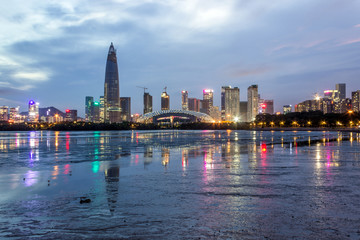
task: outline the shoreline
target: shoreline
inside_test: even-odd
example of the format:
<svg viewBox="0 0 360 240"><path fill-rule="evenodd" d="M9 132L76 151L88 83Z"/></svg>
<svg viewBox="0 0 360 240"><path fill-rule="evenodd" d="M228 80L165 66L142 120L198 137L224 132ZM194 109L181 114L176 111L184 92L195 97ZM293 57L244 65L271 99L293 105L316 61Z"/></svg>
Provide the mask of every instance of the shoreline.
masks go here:
<svg viewBox="0 0 360 240"><path fill-rule="evenodd" d="M335 132L333 131L342 132L355 132L359 133L360 131L360 129L358 128L318 128L308 128L300 127L294 128L296 127L286 128L282 128L278 127L272 128L266 127L264 128L256 128L250 129L248 130L263 131L330 131Z"/></svg>

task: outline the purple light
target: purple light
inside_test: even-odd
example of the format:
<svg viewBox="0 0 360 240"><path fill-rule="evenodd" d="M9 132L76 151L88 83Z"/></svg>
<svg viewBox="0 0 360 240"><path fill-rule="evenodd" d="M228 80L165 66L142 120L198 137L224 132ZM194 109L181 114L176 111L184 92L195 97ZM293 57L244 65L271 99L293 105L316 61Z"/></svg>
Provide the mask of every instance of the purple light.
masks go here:
<svg viewBox="0 0 360 240"><path fill-rule="evenodd" d="M29 105L34 105L36 103L32 100L30 100L29 103Z"/></svg>

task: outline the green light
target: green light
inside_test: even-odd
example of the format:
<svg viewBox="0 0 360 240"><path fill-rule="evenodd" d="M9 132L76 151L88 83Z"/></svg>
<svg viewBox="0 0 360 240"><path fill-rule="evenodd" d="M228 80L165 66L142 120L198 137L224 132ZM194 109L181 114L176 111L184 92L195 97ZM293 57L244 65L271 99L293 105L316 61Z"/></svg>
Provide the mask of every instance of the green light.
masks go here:
<svg viewBox="0 0 360 240"><path fill-rule="evenodd" d="M96 161L92 162L92 169L93 173L97 173L99 171L100 165L99 161Z"/></svg>
<svg viewBox="0 0 360 240"><path fill-rule="evenodd" d="M94 105L99 105L99 102L94 102Z"/></svg>

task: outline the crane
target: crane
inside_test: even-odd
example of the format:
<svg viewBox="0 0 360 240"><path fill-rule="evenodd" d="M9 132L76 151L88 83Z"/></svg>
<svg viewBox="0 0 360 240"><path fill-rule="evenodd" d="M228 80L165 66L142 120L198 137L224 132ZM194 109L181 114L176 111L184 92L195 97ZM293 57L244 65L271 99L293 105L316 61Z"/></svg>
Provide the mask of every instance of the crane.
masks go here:
<svg viewBox="0 0 360 240"><path fill-rule="evenodd" d="M144 94L148 88L139 86L135 86L138 88L140 88L144 89Z"/></svg>

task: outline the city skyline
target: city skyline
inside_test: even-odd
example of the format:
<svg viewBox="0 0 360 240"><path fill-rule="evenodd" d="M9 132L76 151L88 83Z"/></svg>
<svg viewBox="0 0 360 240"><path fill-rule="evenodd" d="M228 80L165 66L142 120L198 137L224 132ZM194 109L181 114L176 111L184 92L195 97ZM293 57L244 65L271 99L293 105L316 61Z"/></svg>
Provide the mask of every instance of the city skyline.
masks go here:
<svg viewBox="0 0 360 240"><path fill-rule="evenodd" d="M360 25L357 15L360 6L360 2L328 1L271 1L253 1L248 3L232 1L221 2L213 1L156 2L110 1L106 5L102 3L65 1L49 4L14 1L1 9L0 28L4 34L0 46L0 105L20 106L22 111L26 111L29 99L39 102L41 107L55 106L60 109L79 109L79 116L84 117L84 96L102 96L104 78L106 51L111 41L117 46L120 86L120 97L132 97L132 113L143 113L143 92L135 86L145 86L153 97L153 110L160 109L160 97L163 86L167 86L172 109L181 109L181 90L186 89L192 98L202 98L202 89L214 89L214 106L220 106L221 87L228 85L240 88L240 101L246 101L246 87L255 84L259 85L263 99L274 99L275 111L281 111L283 105L294 105L306 99L311 99L314 93L322 93L324 89L332 89L336 83L346 83L348 90L346 98L359 88L360 60L358 56Z"/></svg>

